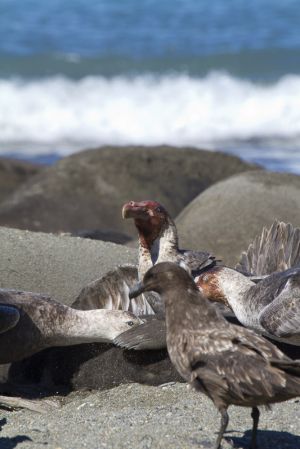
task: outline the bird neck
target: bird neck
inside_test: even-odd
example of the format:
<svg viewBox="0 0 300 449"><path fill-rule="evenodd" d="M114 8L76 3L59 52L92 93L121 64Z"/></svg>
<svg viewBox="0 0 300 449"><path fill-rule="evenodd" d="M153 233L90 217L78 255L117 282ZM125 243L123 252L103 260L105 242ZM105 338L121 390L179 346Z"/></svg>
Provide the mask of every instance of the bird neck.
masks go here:
<svg viewBox="0 0 300 449"><path fill-rule="evenodd" d="M251 291L256 288L256 284L247 277L240 273L234 270L226 268L226 272L222 270L219 281L219 285L226 300L240 322L246 326L258 328L258 314L261 308L258 299L249 294Z"/></svg>
<svg viewBox="0 0 300 449"><path fill-rule="evenodd" d="M101 342L109 342L119 334L114 328L113 320L109 310L103 310L105 309L82 311L69 308L64 320L62 320L54 327L50 333L49 339L52 346L65 346L84 343Z"/></svg>
<svg viewBox="0 0 300 449"><path fill-rule="evenodd" d="M159 232L146 233L144 229L138 228L139 236L139 278L142 279L146 272L154 265L159 262L168 261L176 261L178 250L178 238L175 223L169 218L166 224L161 228Z"/></svg>
<svg viewBox="0 0 300 449"><path fill-rule="evenodd" d="M178 236L176 227L174 222L170 219L168 222L168 226L164 227L161 234L159 241L159 250L157 259L156 263L167 261L174 262L177 260L178 252Z"/></svg>

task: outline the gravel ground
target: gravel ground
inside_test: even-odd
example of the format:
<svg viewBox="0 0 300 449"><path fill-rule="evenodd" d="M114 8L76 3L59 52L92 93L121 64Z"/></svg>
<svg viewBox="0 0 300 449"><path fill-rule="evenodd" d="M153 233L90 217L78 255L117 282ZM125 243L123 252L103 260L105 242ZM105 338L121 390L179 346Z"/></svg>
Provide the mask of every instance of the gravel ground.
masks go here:
<svg viewBox="0 0 300 449"><path fill-rule="evenodd" d="M45 414L39 414L25 410L11 412L2 411L0 421L2 429L0 436L0 449L11 449L17 447L21 449L33 448L66 449L79 449L83 448L96 449L126 449L130 448L143 449L175 449L212 448L219 425L219 415L210 400L198 393L188 389L186 384L176 384L157 387L150 387L137 384L128 384L106 391L74 393L60 400L61 407ZM292 400L287 402L274 405L271 411L262 409L258 437L258 445L260 449L300 449L300 417L299 400ZM230 420L226 437L221 446L225 449L231 448L233 443L235 448L246 448L250 440L252 422L249 409L232 406L229 410Z"/></svg>

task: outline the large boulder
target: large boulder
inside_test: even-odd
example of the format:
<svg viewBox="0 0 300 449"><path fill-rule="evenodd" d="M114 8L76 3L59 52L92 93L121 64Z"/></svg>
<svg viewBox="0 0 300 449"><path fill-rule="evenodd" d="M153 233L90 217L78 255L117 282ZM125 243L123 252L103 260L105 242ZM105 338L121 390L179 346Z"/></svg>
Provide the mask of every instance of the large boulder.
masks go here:
<svg viewBox="0 0 300 449"><path fill-rule="evenodd" d="M22 161L4 158L0 157L0 203L4 200L33 176L41 171L45 168L43 166Z"/></svg>
<svg viewBox="0 0 300 449"><path fill-rule="evenodd" d="M242 250L246 250L250 242L254 239L256 235L261 233L263 226L270 226L275 219L291 223L296 226L300 226L300 176L295 175L262 171L252 171L237 175L213 185L191 202L180 214L176 220L180 238L181 247L197 249L205 249L220 257L227 265L235 265Z"/></svg>
<svg viewBox="0 0 300 449"><path fill-rule="evenodd" d="M236 157L216 152L202 151L189 148L175 148L163 146L150 148L142 147L106 147L95 150L87 150L62 159L53 166L48 168L29 182L0 206L0 225L47 232L89 230L94 229L124 232L135 237L136 232L130 221L121 219L121 208L124 202L131 200L155 199L165 205L172 216L176 216L191 200L207 187L219 180L255 167Z"/></svg>
<svg viewBox="0 0 300 449"><path fill-rule="evenodd" d="M24 231L0 227L0 288L10 288L45 293L50 295L70 306L82 288L92 281L100 277L117 265L132 263L136 263L137 255L135 250L111 243L61 235L57 236L49 234Z"/></svg>

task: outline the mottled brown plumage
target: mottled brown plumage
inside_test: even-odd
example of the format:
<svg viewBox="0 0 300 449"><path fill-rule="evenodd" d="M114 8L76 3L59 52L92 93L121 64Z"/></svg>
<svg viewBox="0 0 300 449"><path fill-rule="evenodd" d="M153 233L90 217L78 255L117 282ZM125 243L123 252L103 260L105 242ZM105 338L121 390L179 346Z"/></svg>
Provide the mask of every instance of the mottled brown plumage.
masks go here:
<svg viewBox="0 0 300 449"><path fill-rule="evenodd" d="M242 406L252 407L253 428L251 445L252 449L256 448L256 434L259 416L258 406L287 400L296 396L300 395L300 361L292 361L273 345L262 337L247 329L228 323L223 317L204 297L198 290L196 284L186 271L175 264L166 262L156 265L147 272L136 294L145 291L156 291L164 298L166 309L167 341L168 350L171 360L180 374L189 384L209 397L221 413L221 425L215 448L220 448L221 441L228 422L227 407L232 404Z"/></svg>

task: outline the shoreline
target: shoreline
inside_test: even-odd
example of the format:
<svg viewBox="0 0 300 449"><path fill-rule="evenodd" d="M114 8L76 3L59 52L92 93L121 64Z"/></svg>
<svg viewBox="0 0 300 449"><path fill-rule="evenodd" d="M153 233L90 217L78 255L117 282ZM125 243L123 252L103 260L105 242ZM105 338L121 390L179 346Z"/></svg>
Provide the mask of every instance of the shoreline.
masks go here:
<svg viewBox="0 0 300 449"><path fill-rule="evenodd" d="M186 147L201 151L204 147L206 151L217 152L239 157L246 162L261 165L264 169L272 171L300 174L300 148L297 148L298 144L286 146L283 141L281 148L279 143L267 144L260 142L238 142L226 143L213 147L203 145L199 146L188 145L186 146L166 145L178 149ZM22 150L22 145L13 146L11 149L0 154L0 158L6 158L36 164L43 166L50 166L65 158L88 149L95 149L104 148L108 146L112 148L125 148L129 146L135 147L152 148L153 145L142 144L140 145L115 145L113 144L97 146L97 143L89 145L77 145L72 149L62 150L67 147L63 144L52 145L56 150L28 153ZM35 148L43 147L43 145L31 144ZM26 144L23 148L30 148L30 144ZM159 146L163 147L165 144L160 144Z"/></svg>

